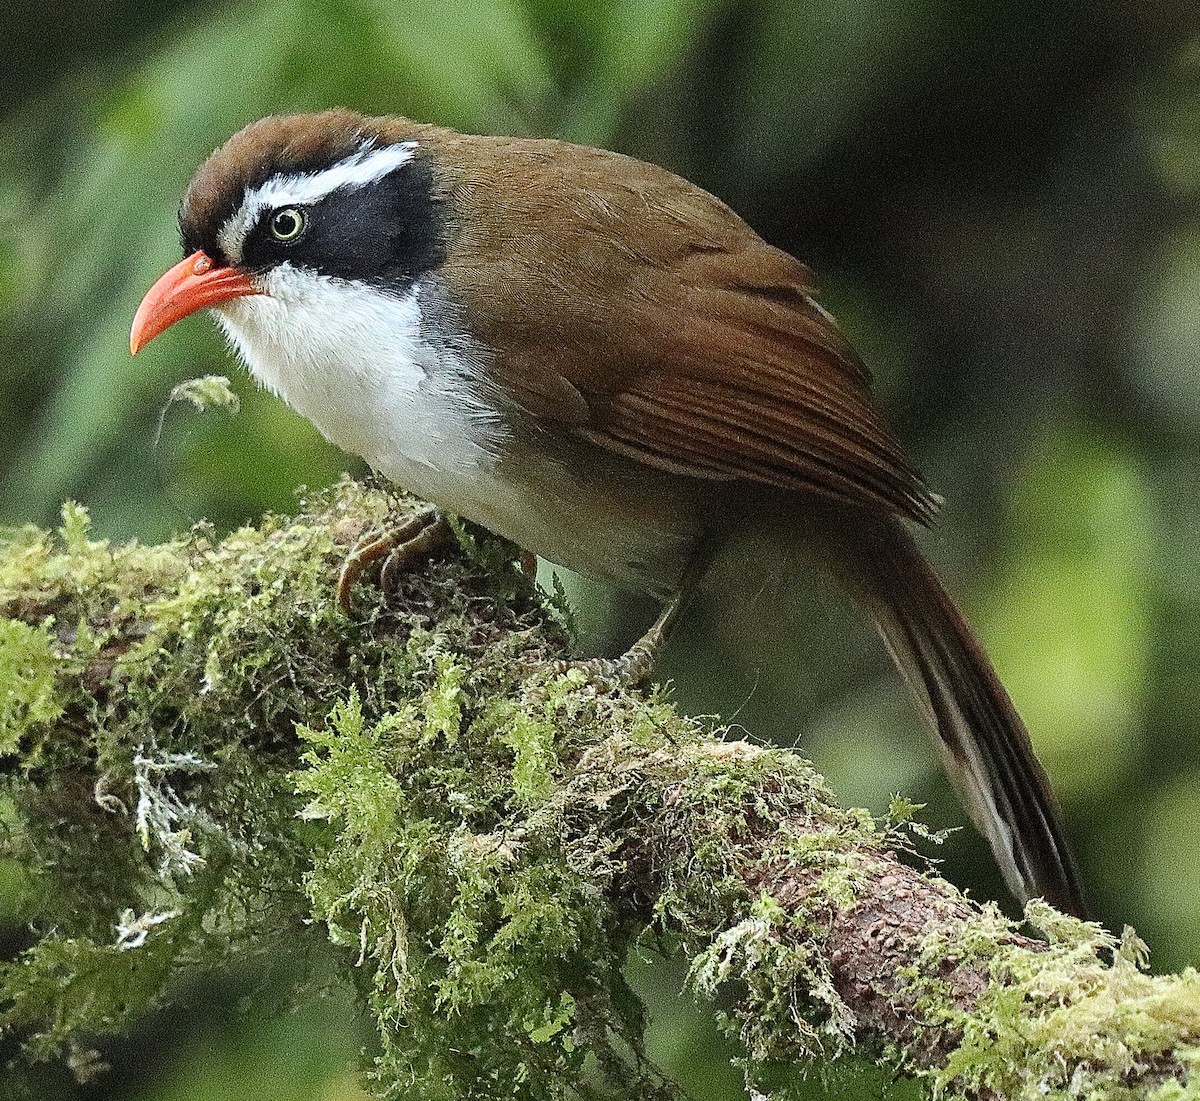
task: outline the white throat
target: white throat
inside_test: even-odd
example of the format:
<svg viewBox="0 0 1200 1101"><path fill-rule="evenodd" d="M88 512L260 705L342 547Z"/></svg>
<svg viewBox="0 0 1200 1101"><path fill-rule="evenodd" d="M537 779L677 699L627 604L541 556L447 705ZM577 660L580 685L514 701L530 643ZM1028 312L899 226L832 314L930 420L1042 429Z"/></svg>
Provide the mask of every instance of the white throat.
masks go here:
<svg viewBox="0 0 1200 1101"><path fill-rule="evenodd" d="M492 469L503 429L497 412L481 402L467 372L469 365L451 343L422 332L422 283L399 295L282 264L260 278L265 294L236 298L212 310L219 324L253 375L342 449L360 456L392 481L457 512L464 486L474 486Z"/></svg>

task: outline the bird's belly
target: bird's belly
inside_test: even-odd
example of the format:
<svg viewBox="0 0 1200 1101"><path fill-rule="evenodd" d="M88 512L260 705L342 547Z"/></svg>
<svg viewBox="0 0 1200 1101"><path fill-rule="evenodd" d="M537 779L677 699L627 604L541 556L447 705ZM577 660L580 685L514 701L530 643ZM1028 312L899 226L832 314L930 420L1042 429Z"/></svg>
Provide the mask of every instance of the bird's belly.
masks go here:
<svg viewBox="0 0 1200 1101"><path fill-rule="evenodd" d="M533 423L513 409L502 413L497 393L486 391L469 349L431 338L423 326L422 288L398 299L283 266L273 272L266 294L238 298L213 311L254 375L310 421L332 442L363 459L390 480L448 511L480 524L548 560L594 578L664 596L675 590L697 535L696 503L685 479L668 476L569 436L570 428Z"/></svg>
<svg viewBox="0 0 1200 1101"><path fill-rule="evenodd" d="M380 421L343 407L341 418L329 419L329 406L312 418L331 441L363 458L389 480L445 510L481 525L545 559L595 579L665 597L676 589L698 531L691 495L669 484L671 480L619 456L593 455L594 445L579 443L592 460L581 466L571 448L565 455L546 441L553 431L532 432L541 445L531 447L527 427L469 411L479 407L464 391L421 388L389 403L404 414L386 420L387 431L378 431Z"/></svg>
<svg viewBox="0 0 1200 1101"><path fill-rule="evenodd" d="M549 561L595 579L665 597L677 587L699 531L689 494L647 490L639 471L622 469L624 461L591 469L585 475L544 454L513 453L495 461L453 471L414 468L411 463L381 458L372 464L390 480L447 510L477 523Z"/></svg>

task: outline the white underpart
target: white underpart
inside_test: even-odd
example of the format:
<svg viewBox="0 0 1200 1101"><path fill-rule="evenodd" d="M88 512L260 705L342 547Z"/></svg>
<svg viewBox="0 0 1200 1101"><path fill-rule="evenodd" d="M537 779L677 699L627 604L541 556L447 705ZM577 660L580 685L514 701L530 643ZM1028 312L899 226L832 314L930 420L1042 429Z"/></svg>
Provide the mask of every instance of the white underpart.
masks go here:
<svg viewBox="0 0 1200 1101"><path fill-rule="evenodd" d="M465 379L463 367L450 351L440 350L422 337L419 283L402 296L283 264L257 278L265 294L236 298L212 310L222 328L255 377L316 426L328 440L364 459L388 478L436 503L460 502L464 494L494 492L489 483L503 429L497 414L482 403Z"/></svg>
<svg viewBox="0 0 1200 1101"><path fill-rule="evenodd" d="M341 448L361 457L386 478L446 510L475 521L554 562L598 578L670 592L683 565L682 548L691 533L678 527L678 516L643 494L617 492L602 480L577 478L553 461L530 453L517 471L500 461L507 448L503 418L479 390L482 368L459 358L464 353L422 333L421 282L403 296L283 264L256 278L265 293L232 299L212 311L251 373Z"/></svg>
<svg viewBox="0 0 1200 1101"><path fill-rule="evenodd" d="M337 190L354 190L375 182L412 160L418 145L415 140L376 148L368 143L350 156L317 173L276 175L258 187L247 192L240 207L221 229L219 239L225 254L236 262L241 259L243 243L247 234L264 210L310 205L318 202Z"/></svg>

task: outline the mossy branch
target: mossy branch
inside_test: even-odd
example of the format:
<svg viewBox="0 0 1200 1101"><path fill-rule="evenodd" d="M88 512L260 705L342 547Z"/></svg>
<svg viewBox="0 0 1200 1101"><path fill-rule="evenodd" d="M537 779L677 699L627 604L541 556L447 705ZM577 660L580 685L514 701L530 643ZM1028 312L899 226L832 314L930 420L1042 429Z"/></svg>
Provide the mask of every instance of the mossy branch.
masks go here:
<svg viewBox="0 0 1200 1101"><path fill-rule="evenodd" d="M219 541L202 528L159 548L92 541L83 511L68 507L60 532L13 531L0 547L0 741L7 796L5 850L26 871L24 912L39 940L0 973L0 1026L23 1037L30 1058L68 1053L77 1067L95 1067L85 1048L171 996L189 975L333 942L379 1027L375 1090L424 1098L678 1096L678 1090L643 1055L643 1011L624 983L622 963L637 942L687 953L692 991L716 998L746 1046L746 1079L757 1097L789 1097L789 1068L857 1048L949 1097L1200 1098L1200 975L1148 976L1141 945L1038 907L1029 915L1046 939L1034 939L898 858L906 829L838 806L820 777L796 754L735 741L680 715L657 693L601 692L553 665L565 652L564 631L500 544L464 534L464 549L406 576L387 607L364 589L356 620L336 612L330 584L348 544L410 504L347 484L296 519L270 519Z"/></svg>

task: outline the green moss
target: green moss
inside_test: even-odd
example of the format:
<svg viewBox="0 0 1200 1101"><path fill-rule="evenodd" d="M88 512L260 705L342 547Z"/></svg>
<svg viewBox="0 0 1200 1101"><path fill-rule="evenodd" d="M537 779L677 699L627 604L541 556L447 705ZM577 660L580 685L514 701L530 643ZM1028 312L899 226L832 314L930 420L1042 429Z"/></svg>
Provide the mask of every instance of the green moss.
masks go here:
<svg viewBox="0 0 1200 1101"><path fill-rule="evenodd" d="M114 546L91 539L85 510L69 505L54 537L25 531L9 535L0 558L0 691L16 704L4 710L6 744L20 750L20 766L6 782L14 810L2 847L31 877L24 914L44 935L0 981L0 1011L8 1027L23 1031L33 1055L60 1050L77 1035L121 1028L194 972L266 955L295 937L307 907L299 882L309 840L279 758L289 759L295 722L325 714L328 704L310 697L316 667L339 683L355 657L320 624L334 622L327 586L341 554L330 534L344 509L357 507L350 490L322 523L289 525L272 520L216 543L203 528L162 547ZM167 911L179 917L148 929L137 946L122 941L121 928ZM136 992L104 1000L83 978Z"/></svg>
<svg viewBox="0 0 1200 1101"><path fill-rule="evenodd" d="M990 950L986 943L965 944L963 950L988 959L994 981L984 992L974 1013L957 1015L955 1022L962 1030L963 1042L933 1079L937 1088L955 1093L990 1094L1027 1101L1042 1099L1102 1098L1120 1101L1148 1098L1200 1098L1200 1085L1193 1076L1188 1082L1167 1080L1148 1090L1142 1083L1145 1072L1182 1060L1195 1066L1200 1056L1200 974L1190 968L1177 977L1146 974L1147 949L1128 928L1120 940L1092 925L1059 915L1035 903L1030 915L1051 937L1046 950L1033 952L1008 946ZM1194 1038L1178 1049L1180 1036Z"/></svg>
<svg viewBox="0 0 1200 1101"><path fill-rule="evenodd" d="M738 1023L726 1016L726 1026L737 1030L752 1062L765 1062L782 1056L808 1062L825 1053L836 1058L853 1039L853 1018L835 988L825 956L809 949L806 938L792 936L795 919L767 894L753 901L746 918L715 936L711 945L694 957L689 979L693 991L714 998L723 984L735 981L747 984L750 1007ZM804 990L803 1001L795 997L798 990Z"/></svg>
<svg viewBox="0 0 1200 1101"><path fill-rule="evenodd" d="M1196 975L1158 981L1140 972L1130 940L1109 965L1097 956L1116 947L1088 927L1035 915L1053 939L1046 952L1013 949L1011 929L994 911L930 940L895 996L916 1011L914 1027L962 1034L948 1065L937 1070L869 1046L837 989L828 944L831 911L852 907L864 885L864 862L914 832L912 806L898 802L886 823L838 807L819 776L794 754L717 740L708 726L679 716L660 691L643 698L588 683L581 670L553 671L565 648L561 621L512 563L512 548L467 527L459 533L468 546L405 576L386 603L364 582L349 620L332 601L332 585L347 547L406 503L347 483L295 521L271 518L219 540L202 527L162 547L113 546L91 539L85 511L70 506L54 536L28 530L6 534L0 559L0 743L16 755L2 791L13 807L0 855L19 862L29 885L23 905L39 942L0 974L0 1025L21 1034L30 1057L64 1052L98 1032L123 1030L197 973L298 956L288 998L307 998L324 970L301 964L332 941L344 980L359 989L381 1037L372 1083L381 1095L432 1098L676 1097L642 1053L643 1009L622 976L628 950L647 938L690 955L690 989L717 1002L746 1047L746 1079L774 1098L790 1096L776 1070L857 1048L903 1066L946 1094L1121 1098L1121 1075L1135 1075L1185 1038L1181 1059L1195 1050ZM949 960L991 968L977 1013L956 1006L942 978ZM800 897L774 898L768 885L798 872L817 887ZM1161 1098L1194 1096L1183 1079L1156 1084Z"/></svg>
<svg viewBox="0 0 1200 1101"><path fill-rule="evenodd" d="M475 695L491 679L485 670L475 677L461 665L436 659L419 703L369 722L356 696L334 707L325 725L301 730L308 746L295 782L309 800L304 814L327 822L333 833L329 847L316 855L305 883L316 915L327 923L336 942L356 947L360 964L372 972L370 1000L383 1043L376 1081L420 1081L423 1096L485 1096L502 1082L504 1096L565 1097L599 1072L655 1093L655 1076L637 1053L638 1011L620 973L624 950L611 934L609 906L581 870L565 865L547 796L563 730L500 701ZM455 722L431 727L428 715L442 713L452 696ZM472 753L470 770L452 755L454 745Z"/></svg>
<svg viewBox="0 0 1200 1101"><path fill-rule="evenodd" d="M51 723L61 715L62 709L55 692L55 657L52 640L47 628L33 627L19 621L0 619L0 756L17 753L23 735L29 728Z"/></svg>
<svg viewBox="0 0 1200 1101"><path fill-rule="evenodd" d="M56 1055L69 1044L96 1033L122 1031L136 1021L156 1000L172 966L175 946L169 920L149 945L130 950L120 944L99 944L87 938L52 937L43 941L36 952L27 953L17 964L0 965L0 982L7 999L0 1017L0 1029L25 1024L22 1011L30 1005L53 1005L62 1010L31 1038L27 1054L34 1058Z"/></svg>
<svg viewBox="0 0 1200 1101"><path fill-rule="evenodd" d="M496 700L491 702L481 718L483 728L493 730L503 745L513 752L511 779L514 797L525 807L536 807L552 793L555 783L554 771L559 762L556 744L558 733L552 721L542 716L531 714L514 701Z"/></svg>

